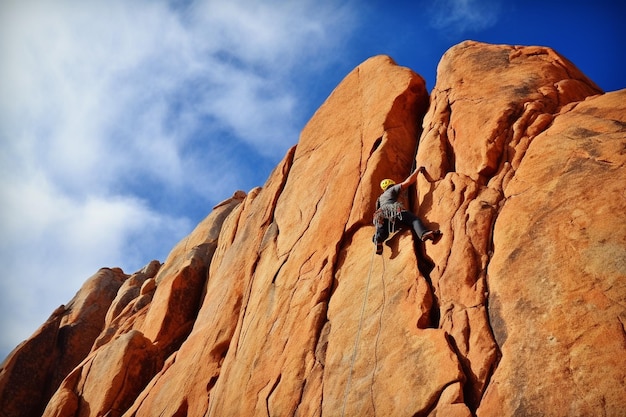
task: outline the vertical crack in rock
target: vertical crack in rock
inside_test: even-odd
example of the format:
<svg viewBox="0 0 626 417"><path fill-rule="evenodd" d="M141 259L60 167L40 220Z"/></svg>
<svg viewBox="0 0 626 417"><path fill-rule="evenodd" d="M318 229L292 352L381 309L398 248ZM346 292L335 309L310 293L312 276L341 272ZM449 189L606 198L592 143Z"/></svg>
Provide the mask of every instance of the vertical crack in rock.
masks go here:
<svg viewBox="0 0 626 417"><path fill-rule="evenodd" d="M382 142L383 138L383 136L381 136L375 140L369 152L368 159L368 163L369 161L369 157L371 157L376 151L380 146Z"/></svg>
<svg viewBox="0 0 626 417"><path fill-rule="evenodd" d="M247 337L247 334L253 323L255 311L254 310L249 320L249 323L244 327L244 323L246 320L249 303L251 297L252 289L254 285L255 270L259 262L260 257L258 255L252 264L248 279L240 304L240 308L239 315L241 323L239 327L239 333L236 339L237 343L234 350L236 352L244 345Z"/></svg>
<svg viewBox="0 0 626 417"><path fill-rule="evenodd" d="M446 100L444 113L447 117L447 120L443 120L442 122L446 129L441 131L445 152L445 160L446 164L444 168L446 172L456 172L456 155L454 149L453 143L456 136L456 132L450 123L450 119L452 118L453 114L452 104L446 91Z"/></svg>
<svg viewBox="0 0 626 417"><path fill-rule="evenodd" d="M262 222L262 226L266 226L266 229L260 242L259 247L254 261L249 272L249 277L241 304L240 319L243 323L240 327L240 333L237 339L237 345L234 350L237 351L240 344L245 340L248 329L252 325L254 316L252 317L246 330L244 331L243 327L251 294L252 289L254 285L256 268L261 258L261 253L269 243L270 239L275 239L279 233L279 228L275 221L275 212L278 201L286 185L290 171L293 165L296 148L294 145L285 156L280 177L280 182L275 193L271 197L265 216ZM274 283L280 271L288 259L288 254L278 255L283 258L282 262L277 269L271 282Z"/></svg>
<svg viewBox="0 0 626 417"><path fill-rule="evenodd" d="M414 239L414 249L418 263L418 269L425 280L428 286L432 302L428 316L428 324L424 327L420 327L418 324L418 328L439 328L440 318L440 301L435 289L430 275L435 266L434 262L432 260L427 254L423 245L418 239Z"/></svg>
<svg viewBox="0 0 626 417"><path fill-rule="evenodd" d="M491 322L498 319L499 314L491 311L495 306L489 306L489 288L488 271L494 251L494 229L501 210L506 200L502 191L513 178L533 139L551 125L559 107L566 104L561 88L563 79L577 78L565 64L565 74L556 75L558 86L552 88L550 80L543 84L542 75L535 77L527 77L524 85L516 87L518 80L514 79L492 98L476 100L484 92L473 89L472 83L458 84L453 71L445 75L452 74L438 91L446 91L445 98L442 93L431 109L432 119L427 120L432 129L439 121L448 128L442 130L438 139L442 144L444 140L443 131L447 132L447 148L442 148L448 159L453 155L456 162L454 170L467 175L475 181L476 195L469 197L473 200L481 198L480 194L493 193L487 202L476 201L484 206L477 211L490 210L479 233L488 233L480 237L470 222L466 205L461 202L457 207L464 206L463 220L466 229L458 236L451 235L451 251L436 258L436 262L445 262L436 286L445 300L447 292L442 289L444 285L450 286L448 281L462 278L449 266L455 253L455 241L469 237L469 249L463 259L476 268L468 284L483 282L484 296L477 293L487 312L487 326L495 343L496 355L485 363L486 371L479 381L472 378L474 374L472 355L472 346L468 344L470 327L464 329L453 339L464 370L468 377L466 384L466 401L472 410L476 410L501 358L500 348L506 337L506 331L501 324ZM487 51L481 51L470 42L443 57L442 68L447 57L457 68L467 64L465 58L475 58L477 53L484 55ZM463 317L465 306L444 307L452 330L463 325L459 320L468 322L474 332L475 321ZM509 66L506 48L493 47L493 53ZM440 121L435 118L443 112L436 112L437 106L449 109L450 118ZM499 99L502 110L496 110L490 117L487 105L497 104ZM569 100L583 99L588 92L577 95L569 93ZM438 172L435 165L435 181L444 181L443 171ZM480 58L468 66L478 65L484 72L485 68ZM478 383L483 386L472 394L471 386ZM452 213L448 218L461 220L457 213ZM471 81L473 74L466 72L462 74ZM483 146L477 147L482 137L486 138ZM423 138L438 140L430 134ZM475 111L481 105L486 112ZM447 82L455 88L445 88ZM470 108L475 116L470 118ZM432 144L425 147L434 150ZM427 161L426 154L422 153L422 157ZM491 188L496 192L485 191ZM454 223L449 232L455 229Z"/></svg>
<svg viewBox="0 0 626 417"><path fill-rule="evenodd" d="M491 217L486 255L486 262L483 270L485 286L485 295L484 305L488 312L487 323L497 345L497 354L490 367L485 379L483 392L489 384L492 376L497 368L502 355L501 348L506 338L506 328L498 312L500 308L497 304L490 306L488 270L495 248L493 239L495 226L500 212L506 201L503 190L505 184L515 176L515 170L521 162L534 137L539 134L549 126L553 119L553 115L545 115L539 112L546 107L543 103L536 101L524 103L523 108L511 109L502 116L505 123L499 131L498 136L504 138L503 148L499 156L498 169L492 175L488 175L485 179L488 187L492 187L498 191L498 197L491 206L495 210ZM476 409L480 403L479 397L471 409Z"/></svg>
<svg viewBox="0 0 626 417"><path fill-rule="evenodd" d="M279 374L278 376L272 384L267 395L265 400L267 415L270 416L274 415L271 408L270 403L271 398L274 394L276 389L280 383L281 382L282 374Z"/></svg>

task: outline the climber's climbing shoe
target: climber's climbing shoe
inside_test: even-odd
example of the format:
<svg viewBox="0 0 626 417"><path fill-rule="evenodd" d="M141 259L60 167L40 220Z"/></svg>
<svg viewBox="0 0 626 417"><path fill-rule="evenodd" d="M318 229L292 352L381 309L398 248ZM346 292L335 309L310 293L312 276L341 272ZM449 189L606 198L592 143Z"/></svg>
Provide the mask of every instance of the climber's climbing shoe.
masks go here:
<svg viewBox="0 0 626 417"><path fill-rule="evenodd" d="M422 242L425 242L426 240L430 240L434 242L441 236L441 232L438 230L434 231L428 231L423 234L421 238Z"/></svg>

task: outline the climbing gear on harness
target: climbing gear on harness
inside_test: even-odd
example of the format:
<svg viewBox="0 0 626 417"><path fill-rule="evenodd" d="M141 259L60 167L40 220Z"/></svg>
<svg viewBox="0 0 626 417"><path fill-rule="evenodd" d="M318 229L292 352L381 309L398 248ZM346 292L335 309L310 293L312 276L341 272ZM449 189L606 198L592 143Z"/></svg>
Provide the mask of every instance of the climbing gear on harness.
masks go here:
<svg viewBox="0 0 626 417"><path fill-rule="evenodd" d="M382 225L385 218L386 219L392 221L396 219L402 219L402 211L406 210L401 202L396 202L394 203L386 204L375 211L374 216L374 225Z"/></svg>
<svg viewBox="0 0 626 417"><path fill-rule="evenodd" d="M387 204L377 209L374 213L373 224L377 227L382 227L386 218L388 221L389 234L396 230L395 224L396 220L402 220L402 211L404 211L404 207L402 203L398 202L394 202L396 203Z"/></svg>
<svg viewBox="0 0 626 417"><path fill-rule="evenodd" d="M380 186L383 191L384 191L389 187L396 184L395 181L394 181L390 179L385 179L381 181Z"/></svg>

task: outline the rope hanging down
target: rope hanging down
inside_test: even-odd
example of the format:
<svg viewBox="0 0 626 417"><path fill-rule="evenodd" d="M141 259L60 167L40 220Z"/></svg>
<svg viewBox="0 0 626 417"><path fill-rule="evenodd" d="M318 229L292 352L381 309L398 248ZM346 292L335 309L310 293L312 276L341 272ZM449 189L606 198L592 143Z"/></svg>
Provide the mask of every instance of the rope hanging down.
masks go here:
<svg viewBox="0 0 626 417"><path fill-rule="evenodd" d="M349 394L352 377L361 333L364 315L368 297L375 254L375 246L372 254L367 280L365 293L361 309L358 328L353 350L349 372L348 380L346 384L346 388L343 401L342 408L341 417L345 416L345 410L347 402L348 394ZM384 273L384 259L383 261L383 275Z"/></svg>
<svg viewBox="0 0 626 417"><path fill-rule="evenodd" d="M343 401L341 416L344 417L349 392L359 343L363 319L368 297L372 271L376 248L374 247L372 254L367 280L364 298L360 314L359 323L350 365L349 374ZM391 218L395 219L396 216L401 216L400 213L402 206L393 208L394 213L383 213L381 209L378 212L378 216L375 216L374 225L377 221L381 221L382 215L387 214ZM416 165L416 159L419 143L419 138L417 138L414 151L411 172L415 171ZM381 278L384 286L384 277L385 267L383 258L383 269ZM378 343L378 339L379 335L377 335L376 346ZM390 229L392 226L391 221L390 223ZM383 309L384 307L384 300L383 302Z"/></svg>

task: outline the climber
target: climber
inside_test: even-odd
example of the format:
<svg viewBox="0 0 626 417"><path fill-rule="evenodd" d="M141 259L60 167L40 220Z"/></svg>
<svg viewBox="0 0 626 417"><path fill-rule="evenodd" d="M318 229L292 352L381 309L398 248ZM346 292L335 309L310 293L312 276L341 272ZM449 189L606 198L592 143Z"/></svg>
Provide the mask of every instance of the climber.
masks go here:
<svg viewBox="0 0 626 417"><path fill-rule="evenodd" d="M383 192L376 201L376 210L374 214L374 223L376 230L373 240L376 246L376 254L382 254L383 250L383 243L388 237L390 232L396 230L395 223L399 222L403 225L410 226L415 232L422 242L430 239L434 241L441 235L439 230L433 231L426 228L418 217L405 209L401 202L398 201L401 191L405 190L411 185L415 183L419 172L423 172L425 168L421 167L399 184L390 179L385 179L381 181L380 186Z"/></svg>

